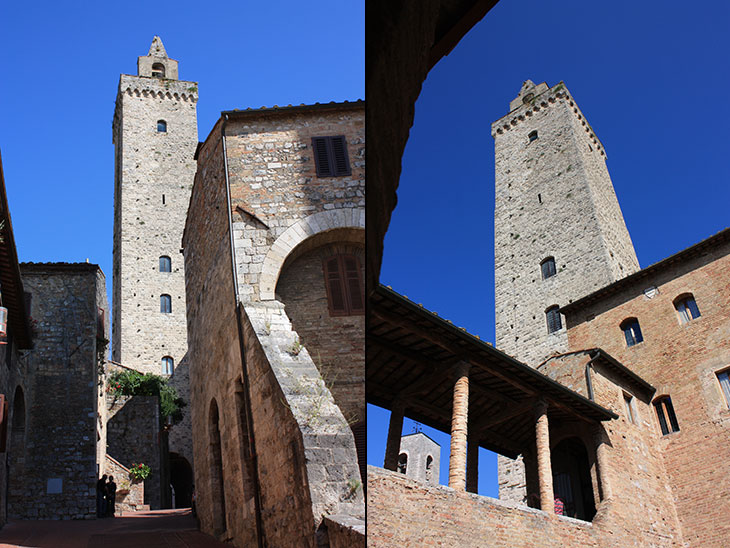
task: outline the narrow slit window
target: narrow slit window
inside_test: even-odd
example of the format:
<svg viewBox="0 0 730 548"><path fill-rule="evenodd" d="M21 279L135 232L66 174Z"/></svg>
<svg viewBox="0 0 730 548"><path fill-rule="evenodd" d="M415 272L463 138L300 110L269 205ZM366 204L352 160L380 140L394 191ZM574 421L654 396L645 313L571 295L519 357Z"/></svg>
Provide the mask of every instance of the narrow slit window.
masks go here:
<svg viewBox="0 0 730 548"><path fill-rule="evenodd" d="M171 302L171 296L166 294L160 295L160 313L171 313L172 309Z"/></svg>
<svg viewBox="0 0 730 548"><path fill-rule="evenodd" d="M547 328L549 334L555 332L559 331L562 327L562 323L558 305L554 305L547 309L545 313L546 313Z"/></svg>
<svg viewBox="0 0 730 548"><path fill-rule="evenodd" d="M692 320L697 319L701 315L693 295L689 294L678 297L674 302L675 310L676 308L678 314L680 323L684 324L688 323Z"/></svg>
<svg viewBox="0 0 730 548"><path fill-rule="evenodd" d="M634 402L634 398L629 394L623 392L623 396L627 420L633 424L636 424L636 420Z"/></svg>
<svg viewBox="0 0 730 548"><path fill-rule="evenodd" d="M401 453L398 459L397 470L399 473L406 474L408 457L406 453Z"/></svg>
<svg viewBox="0 0 730 548"><path fill-rule="evenodd" d="M668 396L663 396L654 400L654 404L662 433L663 436L680 430L670 397Z"/></svg>
<svg viewBox="0 0 730 548"><path fill-rule="evenodd" d="M162 373L164 375L172 375L174 368L174 360L171 356L166 356L161 359Z"/></svg>
<svg viewBox="0 0 730 548"><path fill-rule="evenodd" d="M637 318L630 318L622 322L621 326L620 326L624 334L627 346L630 347L643 342L643 336Z"/></svg>
<svg viewBox="0 0 730 548"><path fill-rule="evenodd" d="M542 279L544 280L553 276L556 275L556 266L555 261L553 257L548 257L541 262L541 267Z"/></svg>
<svg viewBox="0 0 730 548"><path fill-rule="evenodd" d="M171 272L171 258L168 256L161 256L159 259L159 271L164 273L165 272Z"/></svg>

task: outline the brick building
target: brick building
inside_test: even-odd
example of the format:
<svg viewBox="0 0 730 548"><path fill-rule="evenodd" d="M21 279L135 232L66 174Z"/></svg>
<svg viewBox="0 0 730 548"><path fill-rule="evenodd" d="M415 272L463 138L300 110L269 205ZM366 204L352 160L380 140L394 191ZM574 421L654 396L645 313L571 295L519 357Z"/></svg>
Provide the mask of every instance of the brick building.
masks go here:
<svg viewBox="0 0 730 548"><path fill-rule="evenodd" d="M202 529L241 546L313 546L328 542L332 546L364 545L364 501L354 435L364 422L364 170L365 164L364 105L361 101L225 112L196 152L198 165L183 236L187 300L188 336L197 505Z"/></svg>
<svg viewBox="0 0 730 548"><path fill-rule="evenodd" d="M604 149L564 84L536 86L528 81L510 106L510 113L492 126L496 144L495 260L497 340L509 356L383 286L370 289L367 357L368 401L392 410L384 469L368 467L368 541L373 546L419 545L508 546L723 546L727 537L726 441L730 401L730 358L724 336L730 323L727 307L727 230L641 271L606 168ZM450 489L425 485L397 472L403 416L451 433ZM500 500L476 496L478 447L500 453Z"/></svg>

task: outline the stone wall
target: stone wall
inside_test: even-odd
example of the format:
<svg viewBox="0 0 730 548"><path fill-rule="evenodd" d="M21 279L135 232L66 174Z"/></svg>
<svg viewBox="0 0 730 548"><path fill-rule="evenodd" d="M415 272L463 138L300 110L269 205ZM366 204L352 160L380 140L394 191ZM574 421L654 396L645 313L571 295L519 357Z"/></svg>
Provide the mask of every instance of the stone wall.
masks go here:
<svg viewBox="0 0 730 548"><path fill-rule="evenodd" d="M166 452L160 430L158 397L152 396L123 396L115 397L110 394L107 398L108 417L107 428L108 447L106 453L128 469L134 463L144 463L150 467L151 473L145 481L144 502L154 509L161 508L164 501L161 486L167 488L168 482L165 482L167 461L163 458Z"/></svg>
<svg viewBox="0 0 730 548"><path fill-rule="evenodd" d="M125 467L115 459L107 455L105 459L104 473L108 476L112 476L117 487L115 503L115 514L120 516L122 512L132 512L144 510L149 510L149 505L145 504L144 499L144 481L134 480L130 477L129 468Z"/></svg>
<svg viewBox="0 0 730 548"><path fill-rule="evenodd" d="M495 139L495 265L496 347L534 367L555 351L563 352L568 349L565 327L548 335L545 311L552 305L562 306L637 270L638 264L605 164L605 151L562 82L548 90L544 84L537 86L528 81L523 87L514 110L493 124L492 133ZM548 257L554 257L557 274L542 280L541 262ZM535 130L538 138L531 142L529 135Z"/></svg>
<svg viewBox="0 0 730 548"><path fill-rule="evenodd" d="M637 529L633 527L636 511L631 511L625 500L619 499L602 503L592 523L563 516L551 515L542 511L441 486L428 486L410 479L401 474L368 466L368 546L376 547L407 546L481 546L519 548L601 547L632 546L677 547L684 546L680 536L666 534L665 530Z"/></svg>
<svg viewBox="0 0 730 548"><path fill-rule="evenodd" d="M721 391L716 373L730 366L730 315L730 285L728 274L730 245L720 239L717 244L680 260L672 261L616 291L567 315L569 345L576 349L599 346L657 388L656 396L669 395L681 430L662 436L655 410L647 407L641 414L652 426L659 453L663 454L670 485L685 538L691 546L723 546L730 534L724 510L727 506L726 493L730 491L727 469L730 453L726 440L730 426L730 411ZM693 293L701 314L699 318L681 324L673 302L676 296ZM644 339L642 343L627 347L620 323L628 317L638 318ZM644 289L656 287L652 299L644 294Z"/></svg>
<svg viewBox="0 0 730 548"><path fill-rule="evenodd" d="M104 276L96 265L52 263L20 265L25 289L32 294L31 314L38 323L34 347L28 355L28 389L26 397L27 418L25 432L25 447L22 465L11 479L8 511L11 518L58 519L91 519L96 517L97 447L96 443L98 402L97 319L99 308L106 309Z"/></svg>

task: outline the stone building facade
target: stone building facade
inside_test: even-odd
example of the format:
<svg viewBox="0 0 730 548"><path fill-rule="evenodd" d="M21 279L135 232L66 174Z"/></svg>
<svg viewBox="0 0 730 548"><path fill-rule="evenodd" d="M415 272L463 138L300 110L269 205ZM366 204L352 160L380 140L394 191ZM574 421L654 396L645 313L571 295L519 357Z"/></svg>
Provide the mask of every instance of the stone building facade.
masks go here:
<svg viewBox="0 0 730 548"><path fill-rule="evenodd" d="M25 354L26 372L25 408L27 412L23 427L23 445L16 445L11 464L15 467L8 490L8 517L18 519L90 519L96 517L96 483L104 451L98 447L99 381L107 346L105 323L108 313L104 275L97 265L85 263L30 263L21 265L23 285L35 325L33 349Z"/></svg>
<svg viewBox="0 0 730 548"><path fill-rule="evenodd" d="M113 123L113 140L115 147L115 201L113 267L114 322L112 332L112 360L120 365L145 373L172 376L170 381L184 401L189 402L187 365L182 366L187 349L184 265L180 245L195 169L194 155L198 141L196 108L198 97L198 83L178 79L178 61L169 58L160 38L155 36L147 56L139 56L137 75L121 74ZM189 470L193 463L191 422L186 408L183 420L169 430L169 450ZM149 483L145 494L153 508L169 503L169 462L163 461L152 473L163 492L153 494ZM191 484L176 477L177 493L187 493L179 503L189 505Z"/></svg>
<svg viewBox="0 0 730 548"><path fill-rule="evenodd" d="M197 152L198 166L183 239L186 278L190 380L198 512L203 530L243 546L283 546L350 545L352 535L364 546L364 504L356 449L350 425L364 420L364 292L364 103L357 102L225 112Z"/></svg>
<svg viewBox="0 0 730 548"><path fill-rule="evenodd" d="M440 452L441 448L439 444L421 432L406 435L401 438L398 471L413 479L431 485L439 485Z"/></svg>

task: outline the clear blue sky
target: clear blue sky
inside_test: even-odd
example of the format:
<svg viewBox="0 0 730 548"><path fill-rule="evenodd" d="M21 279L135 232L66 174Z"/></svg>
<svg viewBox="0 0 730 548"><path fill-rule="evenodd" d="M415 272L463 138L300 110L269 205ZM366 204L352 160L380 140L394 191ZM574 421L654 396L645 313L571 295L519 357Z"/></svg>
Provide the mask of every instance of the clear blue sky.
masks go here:
<svg viewBox="0 0 730 548"><path fill-rule="evenodd" d="M147 54L154 35L160 36L170 57L179 61L179 79L199 82L198 120L200 141L208 135L221 111L239 108L364 99L364 0L330 0L304 3L291 0L260 2L194 2L187 0L172 2L129 1L125 2L4 2L0 15L0 143L13 226L21 261L86 261L100 264L111 288L114 163L111 126L120 73L136 74L136 57Z"/></svg>
<svg viewBox="0 0 730 548"><path fill-rule="evenodd" d="M730 84L727 55L730 50L730 4L716 0L691 4L674 0L587 2L583 0L501 0L430 73L417 103L415 120L404 157L397 203L385 242L381 282L486 340L494 342L493 216L494 200L494 144L490 132L491 123L506 114L523 81L565 83L605 147L608 156L607 165L642 268L700 241L728 226L730 197L730 105L725 96ZM369 464L382 466L388 413L369 405ZM495 459L485 457L480 468L480 493L495 495ZM442 483L447 479L448 438L424 427L424 431L442 444ZM412 432L412 424L406 424L403 432Z"/></svg>

